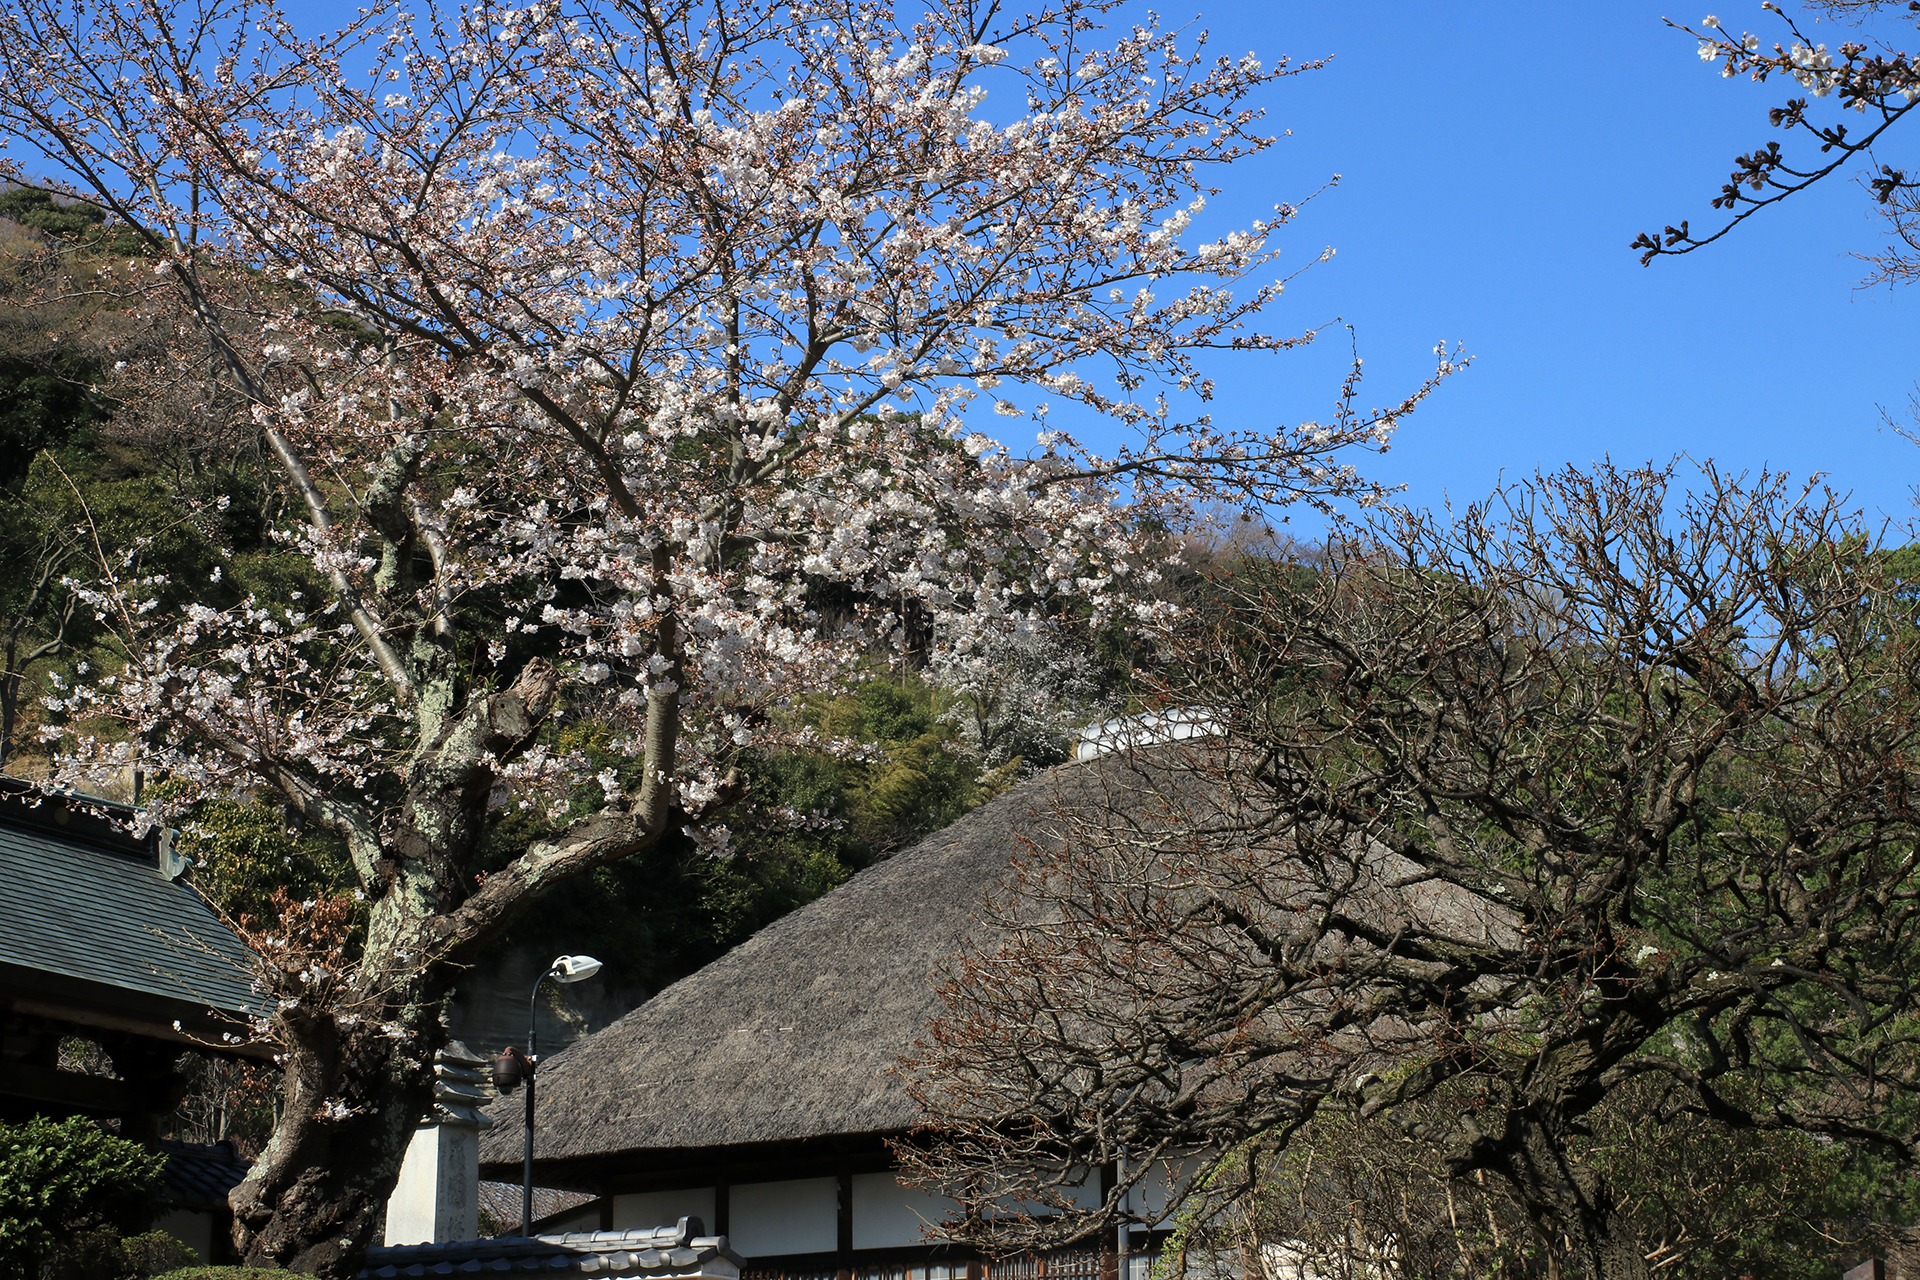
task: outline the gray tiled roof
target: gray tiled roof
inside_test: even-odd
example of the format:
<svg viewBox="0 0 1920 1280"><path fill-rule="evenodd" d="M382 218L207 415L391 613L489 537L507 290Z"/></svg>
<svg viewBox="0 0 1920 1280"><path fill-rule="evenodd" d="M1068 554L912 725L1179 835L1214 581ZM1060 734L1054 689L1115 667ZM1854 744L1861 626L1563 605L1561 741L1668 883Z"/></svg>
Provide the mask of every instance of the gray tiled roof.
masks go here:
<svg viewBox="0 0 1920 1280"><path fill-rule="evenodd" d="M633 1277L668 1280L678 1277L709 1277L715 1280L736 1280L744 1259L731 1248L726 1237L702 1236L699 1219L682 1218L676 1227L503 1238L463 1242L370 1248L362 1278L411 1276L540 1274L550 1276L580 1275L617 1280Z"/></svg>
<svg viewBox="0 0 1920 1280"><path fill-rule="evenodd" d="M495 1222L518 1223L522 1210L523 1185L519 1182L512 1183L482 1180L477 1185L477 1199L481 1210ZM533 1190L533 1213L536 1226L558 1215L562 1216L596 1200L595 1195L551 1187L535 1186Z"/></svg>
<svg viewBox="0 0 1920 1280"><path fill-rule="evenodd" d="M36 798L15 783L0 790L0 964L134 993L243 1015L256 1003L250 985L251 953L189 886L164 876L155 832L139 840L113 825L132 820L133 810L87 801L82 805L59 795Z"/></svg>
<svg viewBox="0 0 1920 1280"><path fill-rule="evenodd" d="M162 1138L157 1145L168 1158L162 1178L167 1199L176 1205L199 1210L225 1210L228 1192L243 1179L250 1168L250 1163L241 1157L233 1143L198 1144Z"/></svg>

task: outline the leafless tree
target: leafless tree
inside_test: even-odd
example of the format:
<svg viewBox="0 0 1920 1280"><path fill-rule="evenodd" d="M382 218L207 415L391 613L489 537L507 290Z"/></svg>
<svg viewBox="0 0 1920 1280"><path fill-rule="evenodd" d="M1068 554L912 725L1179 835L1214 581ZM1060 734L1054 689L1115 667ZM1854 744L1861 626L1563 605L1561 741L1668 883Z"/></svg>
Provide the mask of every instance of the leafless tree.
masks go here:
<svg viewBox="0 0 1920 1280"><path fill-rule="evenodd" d="M1082 1237L1128 1214L1158 1170L1180 1169L1169 1214L1200 1220L1251 1195L1271 1161L1322 1116L1398 1123L1450 1178L1498 1183L1542 1237L1566 1239L1572 1268L1600 1280L1649 1275L1648 1242L1603 1167L1575 1150L1595 1108L1637 1081L1659 1080L1680 1093L1673 1111L1735 1130L1819 1134L1900 1160L1914 1155L1916 909L1920 822L1909 799L1920 702L1920 639L1869 541L1830 493L1700 471L1693 492L1677 492L1671 467L1537 477L1451 519L1399 514L1328 550L1322 566L1246 566L1170 644L1158 694L1169 706L1204 707L1227 733L1206 747L1152 753L1103 774L1111 794L1061 810L1061 842L1038 842L992 910L998 942L954 963L939 1020L909 1066L936 1139L908 1153L915 1175L969 1206L959 1233L1002 1248ZM1099 1210L1072 1210L1066 1186L1111 1163L1121 1172Z"/></svg>
<svg viewBox="0 0 1920 1280"><path fill-rule="evenodd" d="M206 1143L233 1141L245 1154L254 1155L276 1119L277 1083L271 1071L255 1063L203 1053L192 1055L183 1066L189 1085L171 1119L173 1135L187 1142Z"/></svg>

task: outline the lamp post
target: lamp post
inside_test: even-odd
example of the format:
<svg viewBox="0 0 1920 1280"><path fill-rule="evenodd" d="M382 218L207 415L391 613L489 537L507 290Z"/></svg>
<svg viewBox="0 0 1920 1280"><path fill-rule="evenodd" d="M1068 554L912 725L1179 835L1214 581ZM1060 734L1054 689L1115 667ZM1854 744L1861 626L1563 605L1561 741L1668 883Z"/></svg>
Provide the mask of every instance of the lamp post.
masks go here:
<svg viewBox="0 0 1920 1280"><path fill-rule="evenodd" d="M493 1065L493 1083L502 1094L509 1094L520 1084L525 1084L524 1129L524 1164L521 1236L531 1236L532 1217L533 1155L535 1113L535 1072L537 1061L537 1003L540 985L549 979L565 984L582 981L596 974L603 964L590 956L560 956L536 981L530 994L527 1050L523 1056L515 1046L508 1046Z"/></svg>

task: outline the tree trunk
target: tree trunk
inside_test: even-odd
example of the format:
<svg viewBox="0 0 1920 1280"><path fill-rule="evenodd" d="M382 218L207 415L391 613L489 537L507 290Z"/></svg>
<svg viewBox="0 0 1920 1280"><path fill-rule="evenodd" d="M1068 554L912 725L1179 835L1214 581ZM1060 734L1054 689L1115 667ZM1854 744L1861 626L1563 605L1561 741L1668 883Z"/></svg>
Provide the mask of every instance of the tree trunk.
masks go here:
<svg viewBox="0 0 1920 1280"><path fill-rule="evenodd" d="M1651 1275L1636 1228L1630 1218L1619 1211L1604 1175L1568 1154L1565 1144L1540 1123L1517 1116L1489 1165L1514 1188L1528 1213L1548 1241L1563 1234L1585 1280L1650 1280ZM1557 1251L1548 1245L1549 1275L1558 1273Z"/></svg>
<svg viewBox="0 0 1920 1280"><path fill-rule="evenodd" d="M1571 1219L1577 1224L1572 1233L1574 1248L1585 1264L1585 1269L1591 1280L1650 1280L1650 1273L1637 1232L1631 1220L1619 1212L1604 1178L1588 1166L1576 1165L1573 1169L1577 1197L1568 1207Z"/></svg>
<svg viewBox="0 0 1920 1280"><path fill-rule="evenodd" d="M432 1100L431 1053L441 1039L436 1005L413 1004L429 1016L396 1019L389 1024L399 1035L383 1030L382 1020L294 1012L281 1019L286 1040L283 1118L247 1178L232 1192L233 1243L246 1264L334 1276L351 1275L378 1229L416 1123Z"/></svg>
<svg viewBox="0 0 1920 1280"><path fill-rule="evenodd" d="M6 670L0 672L0 768L4 768L11 751L16 715L17 698L20 679L12 668L12 656L9 652L7 656Z"/></svg>
<svg viewBox="0 0 1920 1280"><path fill-rule="evenodd" d="M460 707L457 692L446 692L441 705L453 707L414 762L400 820L388 835L349 828L345 833L361 877L373 899L363 949L353 960L332 933L308 953L268 946L262 972L278 1008L272 1022L284 1049L283 1113L265 1152L231 1195L234 1245L247 1263L335 1276L353 1275L379 1224L418 1120L432 1105L434 1052L446 1042L441 1007L459 972L551 885L648 845L665 831L669 791L656 781L653 807L611 808L578 821L475 889L469 872L485 830L492 757L529 738L550 704L557 679L550 665L535 659L510 690ZM672 740L650 724L655 759L672 760ZM319 937L280 922L276 935ZM332 972L314 986L317 953Z"/></svg>
<svg viewBox="0 0 1920 1280"><path fill-rule="evenodd" d="M275 931L290 941L283 960L264 965L270 996L280 1001L272 1024L283 1046L282 1117L248 1176L230 1195L234 1249L249 1266L282 1268L325 1276L352 1276L375 1237L417 1122L432 1104L434 1052L446 1041L440 1008L450 981L448 965L426 963L432 951L433 902L440 892L427 875L401 871L374 902L362 955L334 987L313 988L313 969L320 964L347 964L340 954L295 955L292 941L303 933L296 920L280 921Z"/></svg>

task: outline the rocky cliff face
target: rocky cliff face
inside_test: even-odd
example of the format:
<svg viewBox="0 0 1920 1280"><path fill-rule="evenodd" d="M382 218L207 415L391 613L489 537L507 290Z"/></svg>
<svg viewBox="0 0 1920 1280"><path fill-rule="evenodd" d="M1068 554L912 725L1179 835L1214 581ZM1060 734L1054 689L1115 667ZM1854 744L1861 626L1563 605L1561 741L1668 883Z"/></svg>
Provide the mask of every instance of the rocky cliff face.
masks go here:
<svg viewBox="0 0 1920 1280"><path fill-rule="evenodd" d="M489 963L475 968L457 985L448 1014L450 1034L489 1060L509 1044L526 1045L529 996L539 975L551 964L554 955L523 946L500 950ZM605 970L593 978L571 984L543 983L538 1006L538 1048L543 1058L609 1024L651 997L652 991L636 983L621 981L618 975Z"/></svg>

